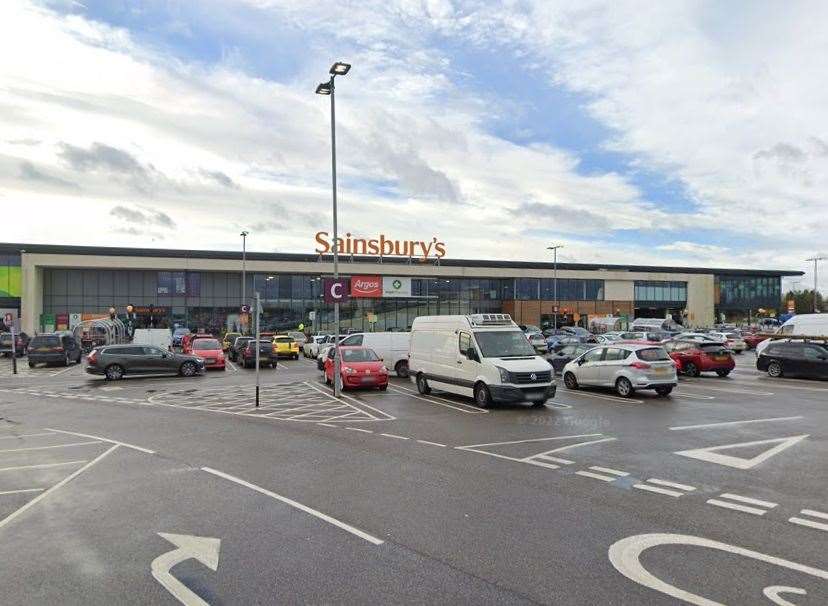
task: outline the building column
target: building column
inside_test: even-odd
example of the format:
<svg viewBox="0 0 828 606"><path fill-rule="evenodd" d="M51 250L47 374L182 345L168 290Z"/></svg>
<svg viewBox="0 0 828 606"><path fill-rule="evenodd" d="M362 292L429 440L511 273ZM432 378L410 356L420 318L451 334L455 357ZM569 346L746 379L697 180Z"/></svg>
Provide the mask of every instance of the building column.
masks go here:
<svg viewBox="0 0 828 606"><path fill-rule="evenodd" d="M35 265L27 253L21 253L22 290L21 295L21 330L32 336L40 327L40 317L43 311L43 268Z"/></svg>

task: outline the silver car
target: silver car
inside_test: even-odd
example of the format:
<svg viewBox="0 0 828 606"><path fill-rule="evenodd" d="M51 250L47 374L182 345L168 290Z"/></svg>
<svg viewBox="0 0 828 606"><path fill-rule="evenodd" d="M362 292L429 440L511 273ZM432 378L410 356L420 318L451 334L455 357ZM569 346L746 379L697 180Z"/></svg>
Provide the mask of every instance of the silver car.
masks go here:
<svg viewBox="0 0 828 606"><path fill-rule="evenodd" d="M620 343L616 345L596 347L565 365L563 372L564 385L569 389L576 389L581 386L589 386L612 387L621 397L631 397L636 390L645 389L654 389L659 396L667 396L678 383L675 365L666 350L659 345L640 345Z"/></svg>
<svg viewBox="0 0 828 606"><path fill-rule="evenodd" d="M735 353L740 354L744 352L747 348L747 345L739 333L733 332L713 332L708 334L715 339L725 343L726 347Z"/></svg>
<svg viewBox="0 0 828 606"><path fill-rule="evenodd" d="M549 348L546 339L541 332L531 332L526 334L527 338L532 346L536 352L546 354L549 350Z"/></svg>

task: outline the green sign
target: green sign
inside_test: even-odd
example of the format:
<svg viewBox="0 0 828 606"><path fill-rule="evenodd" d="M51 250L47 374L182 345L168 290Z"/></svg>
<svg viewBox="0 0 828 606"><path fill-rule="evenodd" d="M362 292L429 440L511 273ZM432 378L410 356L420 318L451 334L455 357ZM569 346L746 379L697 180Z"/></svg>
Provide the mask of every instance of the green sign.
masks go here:
<svg viewBox="0 0 828 606"><path fill-rule="evenodd" d="M40 323L42 328L51 327L53 331L55 326L56 322L55 315L50 313L45 313L40 315Z"/></svg>

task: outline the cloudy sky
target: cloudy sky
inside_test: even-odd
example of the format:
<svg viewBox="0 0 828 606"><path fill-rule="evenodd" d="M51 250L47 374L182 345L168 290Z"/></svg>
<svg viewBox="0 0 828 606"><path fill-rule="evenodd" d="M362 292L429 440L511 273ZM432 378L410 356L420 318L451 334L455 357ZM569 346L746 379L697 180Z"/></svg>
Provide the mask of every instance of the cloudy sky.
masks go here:
<svg viewBox="0 0 828 606"><path fill-rule="evenodd" d="M357 2L309 0L70 0L35 2L0 1L0 204L5 212L7 241L216 249L238 248L240 229L248 229L250 250L311 253L314 232L330 228L330 140L328 99L313 93L334 59L354 64L337 86L340 227L357 235L444 241L450 258L545 260L548 243L564 243L563 261L806 269L805 258L825 251L828 226L828 2L657 2L642 12L640 2L523 0L366 0Z"/></svg>

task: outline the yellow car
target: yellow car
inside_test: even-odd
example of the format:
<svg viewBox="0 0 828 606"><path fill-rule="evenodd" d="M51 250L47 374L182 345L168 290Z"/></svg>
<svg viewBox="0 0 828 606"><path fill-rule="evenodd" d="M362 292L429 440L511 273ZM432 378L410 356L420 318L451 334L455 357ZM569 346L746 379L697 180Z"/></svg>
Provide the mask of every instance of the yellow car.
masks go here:
<svg viewBox="0 0 828 606"><path fill-rule="evenodd" d="M234 343L235 339L242 334L235 332L229 332L224 335L222 345L223 351L227 352Z"/></svg>
<svg viewBox="0 0 828 606"><path fill-rule="evenodd" d="M286 357L298 360L299 356L299 346L296 340L292 337L285 335L277 335L273 337L273 352L279 357Z"/></svg>

